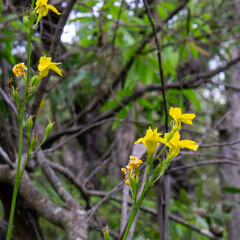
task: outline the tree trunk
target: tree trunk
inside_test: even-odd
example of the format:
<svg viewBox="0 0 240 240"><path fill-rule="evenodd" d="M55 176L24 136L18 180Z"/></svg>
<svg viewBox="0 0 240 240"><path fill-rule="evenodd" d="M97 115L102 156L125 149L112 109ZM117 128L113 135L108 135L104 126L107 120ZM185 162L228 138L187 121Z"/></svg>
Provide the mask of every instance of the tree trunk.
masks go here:
<svg viewBox="0 0 240 240"><path fill-rule="evenodd" d="M240 91L229 90L228 94L227 103L227 109L228 113L224 123L220 130L220 142L230 142L235 141L240 139ZM240 188L240 177L239 173L240 167L231 165L225 164L219 167L220 180L222 186L231 186L236 188ZM240 206L238 205L231 209L232 219L226 222L226 224L228 235L228 240L234 240L239 239L240 233ZM236 145L224 146L220 147L220 152L223 159L227 157L240 161L240 144L234 144ZM232 69L230 81L230 85L235 86L240 86L240 63L237 63ZM231 194L223 192L224 199L229 201L240 202L240 196L237 194ZM236 0L235 3L235 20L238 21L240 20L240 2ZM233 49L233 57L240 55L240 46L238 46ZM223 207L224 211L228 208Z"/></svg>

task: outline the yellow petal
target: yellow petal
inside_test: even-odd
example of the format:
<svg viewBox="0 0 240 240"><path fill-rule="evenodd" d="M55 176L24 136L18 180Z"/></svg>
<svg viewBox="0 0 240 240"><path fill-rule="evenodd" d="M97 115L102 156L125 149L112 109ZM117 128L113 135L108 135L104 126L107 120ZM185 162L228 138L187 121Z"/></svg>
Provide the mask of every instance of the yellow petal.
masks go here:
<svg viewBox="0 0 240 240"><path fill-rule="evenodd" d="M198 146L196 142L189 140L183 140L179 142L181 148L187 148L191 149L195 151L198 149Z"/></svg>
<svg viewBox="0 0 240 240"><path fill-rule="evenodd" d="M55 13L59 15L61 15L61 13L59 13L57 9L52 5L47 5L47 8L51 10Z"/></svg>
<svg viewBox="0 0 240 240"><path fill-rule="evenodd" d="M192 125L192 119L195 118L195 114L182 114L180 118L180 120L184 123L191 125Z"/></svg>
<svg viewBox="0 0 240 240"><path fill-rule="evenodd" d="M176 107L176 108L171 107L169 111L170 116L177 122L179 118L182 114L182 112L181 108Z"/></svg>
<svg viewBox="0 0 240 240"><path fill-rule="evenodd" d="M135 144L142 143L144 139L145 138L139 138L138 140L133 143Z"/></svg>
<svg viewBox="0 0 240 240"><path fill-rule="evenodd" d="M49 69L48 68L42 71L40 71L40 75L39 73L40 79L41 79L47 76L49 72Z"/></svg>
<svg viewBox="0 0 240 240"><path fill-rule="evenodd" d="M49 69L50 69L54 71L61 76L62 76L61 70L55 65L58 65L62 63L52 63L49 65Z"/></svg>

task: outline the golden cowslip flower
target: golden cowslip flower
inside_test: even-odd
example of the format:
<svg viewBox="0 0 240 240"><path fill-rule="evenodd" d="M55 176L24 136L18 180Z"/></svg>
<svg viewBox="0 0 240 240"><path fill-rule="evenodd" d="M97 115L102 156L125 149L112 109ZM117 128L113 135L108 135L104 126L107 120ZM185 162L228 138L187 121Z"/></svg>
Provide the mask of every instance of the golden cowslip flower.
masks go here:
<svg viewBox="0 0 240 240"><path fill-rule="evenodd" d="M135 144L140 143L142 142L145 146L147 150L148 155L151 156L154 152L156 149L158 145L161 140L160 135L163 135L159 133L157 133L157 127L154 131L149 127L144 138L141 138L136 141Z"/></svg>
<svg viewBox="0 0 240 240"><path fill-rule="evenodd" d="M168 142L168 139L169 133L165 133L164 136L164 138L161 138L161 143L162 143L168 146L170 151L169 154L170 154L170 158L174 157L178 155L180 151L180 148L186 148L191 149L195 151L198 149L198 146L196 142L189 140L181 140L180 142L180 135L178 131L176 132L175 132L171 139Z"/></svg>
<svg viewBox="0 0 240 240"><path fill-rule="evenodd" d="M13 73L17 76L25 76L26 74L27 67L23 64L25 63L20 63L16 65L13 67Z"/></svg>
<svg viewBox="0 0 240 240"><path fill-rule="evenodd" d="M45 17L48 13L49 10L51 10L55 13L59 15L62 13L59 13L57 9L54 6L47 4L48 0L37 0L36 3L36 8L35 8L37 15L38 13L41 17Z"/></svg>
<svg viewBox="0 0 240 240"><path fill-rule="evenodd" d="M46 55L44 55L44 56L40 58L39 64L38 67L40 79L41 79L47 76L49 72L50 69L54 71L61 76L62 76L62 74L60 70L57 66L58 65L62 63L57 63L51 62L51 57L46 57Z"/></svg>
<svg viewBox="0 0 240 240"><path fill-rule="evenodd" d="M138 168L143 162L137 157L130 156L130 160L128 166L127 164L127 168L128 170L132 170Z"/></svg>
<svg viewBox="0 0 240 240"><path fill-rule="evenodd" d="M192 125L192 119L195 118L195 114L182 114L182 112L181 108L176 107L176 108L171 107L169 111L170 116L174 119L175 124L174 128L175 127L177 131L180 130L181 126L181 122L191 125Z"/></svg>

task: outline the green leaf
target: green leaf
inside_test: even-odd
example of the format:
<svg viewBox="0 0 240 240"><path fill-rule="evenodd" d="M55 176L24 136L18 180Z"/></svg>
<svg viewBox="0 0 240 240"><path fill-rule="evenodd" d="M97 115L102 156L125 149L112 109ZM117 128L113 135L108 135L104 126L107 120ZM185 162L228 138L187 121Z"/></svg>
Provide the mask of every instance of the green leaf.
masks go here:
<svg viewBox="0 0 240 240"><path fill-rule="evenodd" d="M175 4L169 2L165 2L163 1L162 0L161 5L169 11L171 11L175 8Z"/></svg>
<svg viewBox="0 0 240 240"><path fill-rule="evenodd" d="M146 108L152 109L153 110L155 108L153 104L149 101L145 99L141 98L142 99L138 99L137 102L142 106Z"/></svg>
<svg viewBox="0 0 240 240"><path fill-rule="evenodd" d="M223 191L234 194L240 194L240 188L237 188L229 186L224 186L226 187L222 187Z"/></svg>
<svg viewBox="0 0 240 240"><path fill-rule="evenodd" d="M157 11L159 15L161 18L161 19L165 19L168 15L164 8L162 6L158 5L157 6Z"/></svg>
<svg viewBox="0 0 240 240"><path fill-rule="evenodd" d="M199 99L197 97L197 95L196 95L194 90L192 89L184 89L183 88L182 93L194 106L197 111L201 111L201 105Z"/></svg>

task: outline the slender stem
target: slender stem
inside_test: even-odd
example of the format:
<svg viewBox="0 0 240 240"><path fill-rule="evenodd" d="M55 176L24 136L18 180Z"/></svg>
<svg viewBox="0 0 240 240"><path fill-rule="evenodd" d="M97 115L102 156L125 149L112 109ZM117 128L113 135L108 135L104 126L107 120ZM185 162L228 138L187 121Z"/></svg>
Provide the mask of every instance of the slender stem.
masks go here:
<svg viewBox="0 0 240 240"><path fill-rule="evenodd" d="M16 202L17 197L17 193L19 184L19 175L21 164L22 151L23 129L23 122L24 110L23 108L20 114L19 121L19 150L18 157L17 170L15 178L15 181L13 194L11 208L9 223L8 231L7 236L7 240L10 240L11 238L12 228L14 215Z"/></svg>
<svg viewBox="0 0 240 240"><path fill-rule="evenodd" d="M7 236L7 240L11 239L13 220L14 220L14 216L18 190L20 181L20 174L21 162L22 154L23 134L23 122L25 110L25 108L28 96L27 97L28 88L30 77L30 59L31 45L32 31L30 28L30 33L28 34L27 57L27 77L25 87L23 102L21 110L19 116L18 114L19 126L19 151L18 156L17 169L15 179L13 194L11 206L10 216L8 230ZM26 165L27 164L23 165L26 166ZM22 178L22 173L21 176Z"/></svg>
<svg viewBox="0 0 240 240"><path fill-rule="evenodd" d="M123 240L126 240L131 227L136 215L141 204L147 191L148 191L148 186L145 190L144 188L139 199L137 202L137 204L133 206L133 209L129 220L128 223L126 230L123 237ZM146 180L147 182L147 179Z"/></svg>

